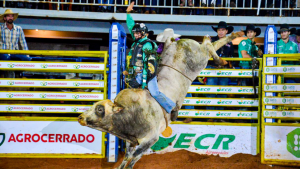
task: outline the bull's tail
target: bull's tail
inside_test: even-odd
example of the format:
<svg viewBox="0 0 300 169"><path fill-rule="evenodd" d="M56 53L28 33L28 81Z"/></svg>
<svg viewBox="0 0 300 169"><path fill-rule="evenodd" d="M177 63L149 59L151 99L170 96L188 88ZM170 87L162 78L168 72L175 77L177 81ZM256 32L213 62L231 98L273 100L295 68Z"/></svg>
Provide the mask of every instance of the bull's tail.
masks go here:
<svg viewBox="0 0 300 169"><path fill-rule="evenodd" d="M237 37L239 37L243 36L243 32L233 32L235 33L231 33L231 35L221 39L212 43L214 47L215 51L216 51L222 47L223 46L230 42Z"/></svg>

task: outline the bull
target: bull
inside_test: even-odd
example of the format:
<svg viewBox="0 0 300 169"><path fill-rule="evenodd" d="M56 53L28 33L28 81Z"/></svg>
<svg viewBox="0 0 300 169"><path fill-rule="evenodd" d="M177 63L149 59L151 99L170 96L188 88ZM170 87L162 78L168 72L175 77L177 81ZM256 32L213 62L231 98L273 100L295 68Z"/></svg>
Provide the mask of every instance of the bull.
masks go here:
<svg viewBox="0 0 300 169"><path fill-rule="evenodd" d="M147 89L125 89L119 93L113 102L109 100L105 100L97 102L87 111L79 116L78 120L81 125L86 126L105 132L112 134L126 141L126 153L124 158L118 169L129 168L133 168L134 164L142 157L143 153L153 145L159 139L159 135L166 129L170 122L170 114L166 113L161 107L159 103L153 98ZM177 104L173 111L178 111L182 105L188 90L192 82L207 65L209 59L212 57L216 64L224 65L228 63L220 58L216 52L219 48L231 41L237 37L243 36L243 32L232 33L232 34L213 43L211 43L209 36L205 36L202 44L190 39L183 39L176 41L170 37L165 43L164 50L161 56L161 65L158 70L157 80L160 91Z"/></svg>

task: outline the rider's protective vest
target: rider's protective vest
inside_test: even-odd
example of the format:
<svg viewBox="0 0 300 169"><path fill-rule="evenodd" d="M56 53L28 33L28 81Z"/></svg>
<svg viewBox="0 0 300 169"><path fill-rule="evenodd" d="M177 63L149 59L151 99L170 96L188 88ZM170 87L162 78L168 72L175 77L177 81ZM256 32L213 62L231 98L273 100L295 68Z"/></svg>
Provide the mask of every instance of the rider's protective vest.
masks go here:
<svg viewBox="0 0 300 169"><path fill-rule="evenodd" d="M142 88L144 88L147 84L148 80L149 81L156 76L157 71L157 67L156 46L152 40L148 39L140 43L136 43L131 49L133 51L132 56L130 62L130 67L133 67L134 71L133 75L134 74L135 75L139 73L143 73L143 81ZM143 45L147 43L148 42L150 42L152 45L152 51L143 51ZM143 58L143 53L145 53L145 58Z"/></svg>

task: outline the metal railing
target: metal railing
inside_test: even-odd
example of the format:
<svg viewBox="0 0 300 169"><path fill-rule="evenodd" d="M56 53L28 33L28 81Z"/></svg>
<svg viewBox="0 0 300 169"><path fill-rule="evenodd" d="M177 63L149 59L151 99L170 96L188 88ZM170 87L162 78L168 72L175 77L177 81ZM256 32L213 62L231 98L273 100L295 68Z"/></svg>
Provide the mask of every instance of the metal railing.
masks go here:
<svg viewBox="0 0 300 169"><path fill-rule="evenodd" d="M166 14L175 15L173 14L194 15L225 15L229 16L236 15L242 15L253 16L257 15L264 16L281 16L285 15L290 16L296 16L300 15L299 8L300 10L300 0L260 0L256 1L250 0L189 0L174 0L170 1L164 0L135 0L135 4L134 9L139 13L143 13L147 11L154 11L154 13ZM101 11L116 13L121 12L125 12L126 7L134 0L28 0L30 1L22 0L3 0L3 7L31 8L42 9L46 9L48 4L48 10L67 10L71 11L76 10L96 12Z"/></svg>

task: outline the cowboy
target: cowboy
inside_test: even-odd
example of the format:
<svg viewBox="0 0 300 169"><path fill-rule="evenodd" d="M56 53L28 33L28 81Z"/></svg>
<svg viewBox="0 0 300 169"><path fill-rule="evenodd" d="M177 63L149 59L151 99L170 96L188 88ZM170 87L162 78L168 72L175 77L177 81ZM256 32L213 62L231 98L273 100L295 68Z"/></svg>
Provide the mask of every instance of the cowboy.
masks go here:
<svg viewBox="0 0 300 169"><path fill-rule="evenodd" d="M263 53L262 52L255 44L254 38L260 35L261 31L261 29L259 28L255 28L255 26L251 24L249 25L247 25L246 29L244 32L248 39L244 40L241 41L238 46L238 50L239 58L250 58L262 56ZM240 64L239 64L242 69L251 69L250 62L246 61L240 61ZM247 81L250 79L243 79L240 81L240 85L243 86L249 85Z"/></svg>
<svg viewBox="0 0 300 169"><path fill-rule="evenodd" d="M5 23L1 26L0 31L1 36L0 43L0 49L5 50L20 50L18 49L24 50L28 50L27 44L26 42L24 33L21 27L16 25L13 23L18 17L18 13L14 13L11 9L7 9L4 14L0 15L0 21ZM27 55L6 54L0 54L0 60L16 60L29 61L32 59ZM12 71L10 72L8 76L14 76ZM18 43L19 44L21 45L19 47Z"/></svg>
<svg viewBox="0 0 300 169"><path fill-rule="evenodd" d="M298 53L300 53L300 29L298 29L295 34L294 36L290 36L289 39L290 41L295 42L298 46Z"/></svg>
<svg viewBox="0 0 300 169"><path fill-rule="evenodd" d="M128 55L131 56L130 64L133 68L133 77L127 80L130 87L135 88L140 88L145 89L146 85L153 98L155 98L158 103L167 111L165 112L171 113L172 110L176 105L172 100L165 96L165 94L161 93L158 88L157 79L156 75L157 71L156 53L157 45L146 36L147 28L143 23L135 23L130 14L133 9L134 1L127 7L127 18L126 22L129 30L134 41L131 47L130 51ZM128 75L128 71L124 71L123 74ZM176 112L171 114L173 115L175 120Z"/></svg>
<svg viewBox="0 0 300 169"><path fill-rule="evenodd" d="M213 27L212 25L212 29L216 32L217 32L217 36L211 38L211 41L214 42L218 40L226 37L226 35L231 33L234 29L232 26L228 26L226 22L222 21L220 21L217 27ZM223 46L218 50L215 52L221 57L233 57L234 55L234 48L232 42L229 42L229 43ZM206 85L228 85L229 83L229 78L221 78L213 77L210 77L206 78ZM207 64L209 65L205 68L210 68L214 69L218 67L214 62L211 61ZM213 109L222 110L225 108L223 107L207 107L207 109ZM205 96L210 97L216 97L216 95L214 94L208 94ZM217 95L222 98L226 98L228 96L226 95Z"/></svg>
<svg viewBox="0 0 300 169"><path fill-rule="evenodd" d="M293 28L289 28L289 25L287 24L281 24L280 26L280 30L277 32L281 34L281 38L278 42L277 40L277 54L287 54L298 53L298 47L296 43L289 40L289 36L295 33L297 29ZM291 61L282 61L282 65L299 65L299 62ZM295 79L285 78L284 81L286 83L292 83L299 82L299 79Z"/></svg>
<svg viewBox="0 0 300 169"><path fill-rule="evenodd" d="M294 28L289 28L289 25L287 24L281 24L280 26L280 30L277 32L280 33L281 38L278 42L277 40L277 54L287 54L298 53L298 47L296 43L289 40L289 36L295 33L296 31L296 29ZM293 66L293 62L291 61L283 61L282 64L285 65L292 64Z"/></svg>

